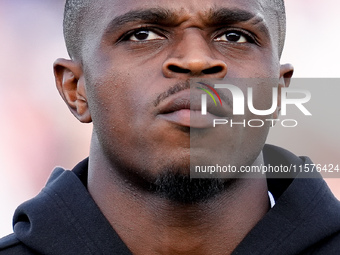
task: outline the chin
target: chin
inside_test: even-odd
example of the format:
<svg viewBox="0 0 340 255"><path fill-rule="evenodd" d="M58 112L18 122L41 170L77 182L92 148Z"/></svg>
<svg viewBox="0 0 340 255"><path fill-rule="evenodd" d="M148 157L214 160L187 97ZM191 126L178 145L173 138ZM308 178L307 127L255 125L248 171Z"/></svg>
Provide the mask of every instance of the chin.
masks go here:
<svg viewBox="0 0 340 255"><path fill-rule="evenodd" d="M157 176L153 178L153 181L149 182L149 186L148 191L160 197L176 203L192 205L193 204L206 203L220 195L232 187L236 179L222 179L218 178L198 179L190 179L190 167L178 168L172 166L164 169Z"/></svg>

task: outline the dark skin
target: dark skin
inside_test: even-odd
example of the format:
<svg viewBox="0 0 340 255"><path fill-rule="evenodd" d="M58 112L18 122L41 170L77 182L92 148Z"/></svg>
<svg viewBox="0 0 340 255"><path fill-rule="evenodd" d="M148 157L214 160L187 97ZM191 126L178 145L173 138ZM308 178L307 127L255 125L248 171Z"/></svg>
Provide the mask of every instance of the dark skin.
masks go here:
<svg viewBox="0 0 340 255"><path fill-rule="evenodd" d="M93 6L95 29L88 29L85 35L83 56L70 60L58 59L54 66L58 90L74 115L83 123L92 122L94 126L89 161L88 190L103 213L133 254L230 254L269 209L266 180L262 178L256 179L239 179L233 187L203 203L183 204L147 191L144 187L171 165L183 174L189 174L190 139L190 109L179 110L170 118L162 109L178 99L188 97L184 90L165 99L156 107L154 103L158 96L177 84L191 78L260 77L276 78L278 87L287 86L293 70L292 65L279 65L276 18L263 10L264 3L257 1L241 0L141 1L101 1ZM263 164L262 149L268 130L267 126L261 129L240 128L232 130L224 129L222 135L228 139L228 145L225 149L227 162L237 165ZM265 98L270 96L270 91L264 84L254 96L257 103L266 102ZM236 10L244 15L229 15ZM201 156L199 148L191 152ZM125 14L137 10L132 16ZM247 112L248 119L253 117ZM137 16L142 19L130 19ZM277 117L277 111L271 117Z"/></svg>

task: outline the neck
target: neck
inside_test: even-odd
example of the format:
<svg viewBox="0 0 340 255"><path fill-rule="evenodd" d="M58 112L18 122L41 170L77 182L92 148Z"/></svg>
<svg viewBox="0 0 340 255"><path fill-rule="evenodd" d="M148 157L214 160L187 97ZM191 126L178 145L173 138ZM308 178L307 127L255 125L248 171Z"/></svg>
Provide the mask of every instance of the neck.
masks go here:
<svg viewBox="0 0 340 255"><path fill-rule="evenodd" d="M211 199L202 203L186 205L174 202L132 185L117 174L104 159L93 153L90 157L89 165L88 188L90 193L104 215L123 241L134 255L145 254L153 255L160 254L230 254L247 234L266 213L269 209L266 179L238 179L231 188Z"/></svg>

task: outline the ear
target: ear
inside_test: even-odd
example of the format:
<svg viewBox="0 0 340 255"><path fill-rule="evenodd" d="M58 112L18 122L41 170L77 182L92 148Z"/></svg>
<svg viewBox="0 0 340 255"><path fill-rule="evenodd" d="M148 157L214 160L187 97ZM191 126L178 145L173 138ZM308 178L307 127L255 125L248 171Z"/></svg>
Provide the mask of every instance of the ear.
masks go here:
<svg viewBox="0 0 340 255"><path fill-rule="evenodd" d="M280 114L281 106L281 94L282 88L287 87L289 87L291 79L292 75L293 77L294 67L290 64L284 64L280 66L280 75L278 89L278 103L277 108L273 115L274 120L275 119L279 119L278 118Z"/></svg>
<svg viewBox="0 0 340 255"><path fill-rule="evenodd" d="M61 96L66 103L73 115L80 121L84 123L88 123L92 121L88 106L84 77L82 72L82 68L80 64L71 60L61 59L57 59L54 63L53 67L54 69L54 74L57 88Z"/></svg>

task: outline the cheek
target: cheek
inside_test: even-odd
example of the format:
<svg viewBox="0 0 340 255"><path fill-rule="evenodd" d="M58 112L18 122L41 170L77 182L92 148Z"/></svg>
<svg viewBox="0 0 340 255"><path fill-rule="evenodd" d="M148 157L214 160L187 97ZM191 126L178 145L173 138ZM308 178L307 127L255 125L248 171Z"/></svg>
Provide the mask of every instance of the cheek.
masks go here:
<svg viewBox="0 0 340 255"><path fill-rule="evenodd" d="M228 67L228 76L232 78L246 78L250 79L257 78L263 79L262 78L272 79L275 78L279 78L280 72L280 61L278 55L274 52L269 49L268 50L260 51L253 55L248 58L237 60L229 59L227 63Z"/></svg>
<svg viewBox="0 0 340 255"><path fill-rule="evenodd" d="M100 149L113 164L118 163L115 161L123 162L127 166L130 161L138 161L133 160L136 154L133 150L134 144L138 143L138 135L140 127L136 126L136 116L142 115L143 108L138 108L144 98L136 96L138 89L131 91L129 88L133 82L129 76L124 76L116 72L117 75L100 75L99 72L97 77L92 77L89 81L89 105L93 123L93 130Z"/></svg>
<svg viewBox="0 0 340 255"><path fill-rule="evenodd" d="M276 109L277 104L274 99L274 108L273 105L273 89L278 83L277 79L262 78L260 79L247 79L247 86L242 90L245 94L245 116L236 117L235 121L240 123L244 122L246 127L239 127L242 139L240 141L240 151L246 152L239 154L240 157L245 156L249 159L255 160L262 148L266 140L272 122L267 120L272 119L273 113ZM253 112L255 109L264 113L264 111L271 110L265 114L267 115L259 115ZM253 106L254 109L250 112L249 105ZM252 91L247 89L251 86ZM277 99L277 94L274 95Z"/></svg>
<svg viewBox="0 0 340 255"><path fill-rule="evenodd" d="M136 111L140 110L139 106L144 99L143 86L139 83L147 79L145 72L136 73L136 68L132 67L133 63L127 63L118 53L116 57L114 57L109 54L102 54L98 52L98 58L101 61L95 61L94 64L89 63L84 73L88 75L86 78L88 93L90 97L91 108L91 112L95 119L98 115L101 118L106 118L106 122L112 119L119 122L124 118L126 122Z"/></svg>
<svg viewBox="0 0 340 255"><path fill-rule="evenodd" d="M91 115L93 120L94 128L98 125L106 126L106 129L111 128L116 129L116 133L118 131L124 132L124 127L130 127L136 116L140 115L143 108L141 106L144 100L142 91L129 76L124 76L121 74L116 75L99 76L97 80L90 83L89 96L90 94L89 102Z"/></svg>
<svg viewBox="0 0 340 255"><path fill-rule="evenodd" d="M268 113L264 116L266 117L270 117L276 109L278 104L278 89L279 79L273 79L270 78L266 79L259 79L259 82L257 82L257 85L251 87L251 91L248 91L247 96L247 106L250 105L250 107L254 108L253 111L258 111L262 113L257 117L263 117L262 114Z"/></svg>
<svg viewBox="0 0 340 255"><path fill-rule="evenodd" d="M138 67L132 72L129 67L125 68L122 66L115 68L113 64L109 67L95 70L86 78L89 105L94 127L94 131L101 147L112 161L118 160L127 165L134 163L137 165L142 165L141 161L148 157L148 153L153 156L155 152L148 148L158 139L157 135L161 135L159 130L152 130L152 123L154 122L153 107L152 102L163 89L155 82L157 77L153 77L144 71L138 75ZM159 91L155 92L155 85ZM139 157L140 153L145 154Z"/></svg>

